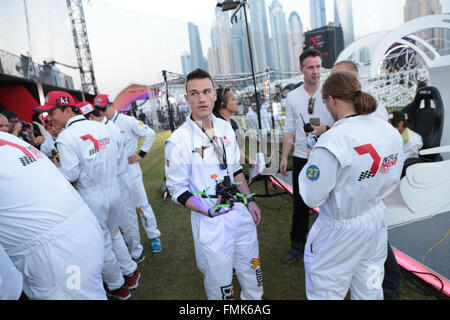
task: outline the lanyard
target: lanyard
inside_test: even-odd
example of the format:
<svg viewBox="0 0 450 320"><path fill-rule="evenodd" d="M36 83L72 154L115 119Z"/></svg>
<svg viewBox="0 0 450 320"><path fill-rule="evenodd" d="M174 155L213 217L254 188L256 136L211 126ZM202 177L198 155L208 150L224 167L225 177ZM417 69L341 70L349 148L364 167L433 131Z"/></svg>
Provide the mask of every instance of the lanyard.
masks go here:
<svg viewBox="0 0 450 320"><path fill-rule="evenodd" d="M222 163L218 163L221 170L226 170L228 171L227 159L225 147L223 140L222 141L222 148L220 148L217 144L199 124L191 118L191 120L201 129L204 134L208 139L213 146L215 152L218 158L219 162L220 162L222 158Z"/></svg>

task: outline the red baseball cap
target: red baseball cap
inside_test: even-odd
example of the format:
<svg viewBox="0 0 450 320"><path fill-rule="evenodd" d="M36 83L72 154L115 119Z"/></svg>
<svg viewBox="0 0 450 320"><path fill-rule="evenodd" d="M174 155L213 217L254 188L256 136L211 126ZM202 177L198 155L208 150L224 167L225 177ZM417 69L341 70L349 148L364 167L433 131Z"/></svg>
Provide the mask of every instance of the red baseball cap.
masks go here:
<svg viewBox="0 0 450 320"><path fill-rule="evenodd" d="M43 117L43 121L44 125L46 128L50 125L51 125L51 123L48 119L48 115L47 115Z"/></svg>
<svg viewBox="0 0 450 320"><path fill-rule="evenodd" d="M47 94L47 95L45 99L45 103L43 106L39 106L33 109L36 111L41 113L44 112L49 112L59 107L69 107L74 106L76 105L74 100L72 96L69 94L65 92L61 91L52 91Z"/></svg>
<svg viewBox="0 0 450 320"><path fill-rule="evenodd" d="M94 106L97 108L106 108L112 104L113 102L110 97L109 95L104 94L100 94L96 96L94 100Z"/></svg>
<svg viewBox="0 0 450 320"><path fill-rule="evenodd" d="M90 113L96 109L88 102L83 101L85 102L81 102L77 104L76 103L76 107L80 110L81 114L85 116L89 114Z"/></svg>

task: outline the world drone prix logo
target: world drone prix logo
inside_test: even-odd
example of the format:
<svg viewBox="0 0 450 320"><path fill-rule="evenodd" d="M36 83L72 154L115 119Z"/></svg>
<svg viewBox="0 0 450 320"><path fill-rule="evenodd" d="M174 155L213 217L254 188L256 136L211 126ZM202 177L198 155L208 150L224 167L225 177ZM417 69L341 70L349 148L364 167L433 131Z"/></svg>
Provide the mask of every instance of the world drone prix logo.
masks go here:
<svg viewBox="0 0 450 320"><path fill-rule="evenodd" d="M384 174L388 174L391 168L397 164L398 160L398 153L390 155L382 159L377 152L374 147L370 144L365 144L367 145L360 146L353 149L360 155L368 154L372 157L373 161L371 168L368 170L361 172L358 181L361 181L365 179L369 179L375 177L377 173Z"/></svg>
<svg viewBox="0 0 450 320"><path fill-rule="evenodd" d="M18 158L18 159L22 165L23 166L25 167L35 162L40 159L44 158L44 156L39 150L32 146L27 146L27 147L8 141L1 139L0 140L0 147L7 146L9 146L19 150L25 155Z"/></svg>
<svg viewBox="0 0 450 320"><path fill-rule="evenodd" d="M108 137L98 140L93 137L89 134L79 137L84 141L91 141L93 144L94 148L89 150L89 155L91 156L97 153L106 148L106 147L110 142L110 141L109 137Z"/></svg>

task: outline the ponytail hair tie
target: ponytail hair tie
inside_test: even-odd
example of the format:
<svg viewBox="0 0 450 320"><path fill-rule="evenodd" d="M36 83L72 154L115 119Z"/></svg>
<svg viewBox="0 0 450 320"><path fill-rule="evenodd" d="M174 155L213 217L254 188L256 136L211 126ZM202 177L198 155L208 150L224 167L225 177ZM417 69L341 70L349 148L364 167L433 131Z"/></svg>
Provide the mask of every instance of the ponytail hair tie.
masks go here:
<svg viewBox="0 0 450 320"><path fill-rule="evenodd" d="M353 96L353 99L356 99L360 94L361 96L362 91L361 93L361 90L359 90L355 92Z"/></svg>

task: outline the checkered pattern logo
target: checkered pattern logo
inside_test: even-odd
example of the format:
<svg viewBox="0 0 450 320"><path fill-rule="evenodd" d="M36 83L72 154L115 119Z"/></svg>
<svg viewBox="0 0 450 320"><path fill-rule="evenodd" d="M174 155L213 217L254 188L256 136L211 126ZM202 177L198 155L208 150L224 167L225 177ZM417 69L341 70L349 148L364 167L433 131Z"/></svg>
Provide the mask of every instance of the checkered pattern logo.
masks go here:
<svg viewBox="0 0 450 320"><path fill-rule="evenodd" d="M362 172L359 177L358 181L363 181L361 180L368 179L374 177L373 173L369 170Z"/></svg>
<svg viewBox="0 0 450 320"><path fill-rule="evenodd" d="M19 159L21 163L24 167L30 164L31 164L36 161L35 159L27 156L22 156L24 157L20 157Z"/></svg>

